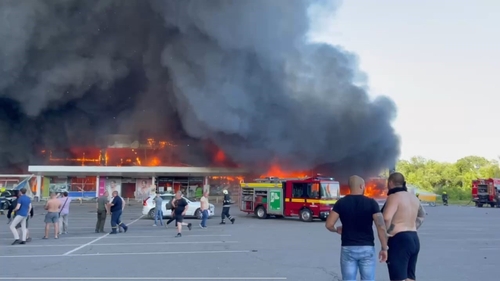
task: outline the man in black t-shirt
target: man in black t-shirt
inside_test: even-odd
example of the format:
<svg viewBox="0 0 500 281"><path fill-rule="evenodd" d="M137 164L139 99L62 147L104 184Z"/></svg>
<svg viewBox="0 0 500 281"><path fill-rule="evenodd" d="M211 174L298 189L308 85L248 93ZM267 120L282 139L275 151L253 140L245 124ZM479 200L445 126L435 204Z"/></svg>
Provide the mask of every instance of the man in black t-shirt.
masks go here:
<svg viewBox="0 0 500 281"><path fill-rule="evenodd" d="M342 244L340 261L341 265L341 271L343 280L357 280L358 269L361 276L361 280L375 280L376 256L374 244L373 221L376 225L379 239L382 247L379 253L379 261L384 263L387 259L387 232L384 220L378 204L374 199L364 196L365 184L364 180L358 176L351 176L349 180L350 194L337 201L329 215L326 222L326 228L332 232L340 233ZM343 226L334 227L339 218Z"/></svg>
<svg viewBox="0 0 500 281"><path fill-rule="evenodd" d="M188 204L186 200L182 197L182 193L183 192L179 191L176 193L175 204L175 208L173 216L175 219L178 232L176 236L176 237L180 237L182 236L181 231L182 233L182 225L186 225L190 231L192 227L192 224L183 222L183 219L188 209Z"/></svg>

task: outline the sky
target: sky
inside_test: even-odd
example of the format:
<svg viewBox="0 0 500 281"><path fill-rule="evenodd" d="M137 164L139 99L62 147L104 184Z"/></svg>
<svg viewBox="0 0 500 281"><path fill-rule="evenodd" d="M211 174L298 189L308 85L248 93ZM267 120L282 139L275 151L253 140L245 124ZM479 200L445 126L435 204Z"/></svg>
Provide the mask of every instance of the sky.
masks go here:
<svg viewBox="0 0 500 281"><path fill-rule="evenodd" d="M465 156L476 155L496 160L500 155L500 111L496 111L500 104L499 85L494 79L500 74L500 0L453 1L449 0L348 0L341 3L335 14L325 11L316 14L311 39L338 45L357 54L361 70L367 73L371 96L384 95L391 97L397 105L398 113L394 126L402 141L402 159L419 156L440 161L453 162Z"/></svg>

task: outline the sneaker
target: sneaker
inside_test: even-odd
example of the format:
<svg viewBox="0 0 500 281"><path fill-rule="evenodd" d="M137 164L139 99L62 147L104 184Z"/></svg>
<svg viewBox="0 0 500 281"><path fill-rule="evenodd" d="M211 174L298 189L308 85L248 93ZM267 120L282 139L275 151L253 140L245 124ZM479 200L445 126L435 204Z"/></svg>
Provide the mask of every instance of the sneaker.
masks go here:
<svg viewBox="0 0 500 281"><path fill-rule="evenodd" d="M31 242L32 240L30 236L29 238L27 238L26 242Z"/></svg>
<svg viewBox="0 0 500 281"><path fill-rule="evenodd" d="M192 229L192 225L190 222L187 226L190 231Z"/></svg>
<svg viewBox="0 0 500 281"><path fill-rule="evenodd" d="M204 226L202 226L201 222L199 225L200 228L204 228Z"/></svg>
<svg viewBox="0 0 500 281"><path fill-rule="evenodd" d="M179 233L174 237L178 238L183 236L181 235L183 234Z"/></svg>
<svg viewBox="0 0 500 281"><path fill-rule="evenodd" d="M101 233L97 230L95 230L95 233Z"/></svg>
<svg viewBox="0 0 500 281"><path fill-rule="evenodd" d="M235 218L233 218L230 220L233 225L235 221Z"/></svg>
<svg viewBox="0 0 500 281"><path fill-rule="evenodd" d="M17 239L10 245L15 245L20 243L21 242Z"/></svg>
<svg viewBox="0 0 500 281"><path fill-rule="evenodd" d="M154 224L153 223L153 227L156 227L158 225Z"/></svg>
<svg viewBox="0 0 500 281"><path fill-rule="evenodd" d="M226 224L223 220L220 224L222 224L220 225Z"/></svg>
<svg viewBox="0 0 500 281"><path fill-rule="evenodd" d="M19 244L23 245L26 244L26 241L21 241Z"/></svg>
<svg viewBox="0 0 500 281"><path fill-rule="evenodd" d="M128 230L128 226L124 227L124 232L125 234Z"/></svg>
<svg viewBox="0 0 500 281"><path fill-rule="evenodd" d="M108 234L117 234L117 232L115 231L113 231Z"/></svg>

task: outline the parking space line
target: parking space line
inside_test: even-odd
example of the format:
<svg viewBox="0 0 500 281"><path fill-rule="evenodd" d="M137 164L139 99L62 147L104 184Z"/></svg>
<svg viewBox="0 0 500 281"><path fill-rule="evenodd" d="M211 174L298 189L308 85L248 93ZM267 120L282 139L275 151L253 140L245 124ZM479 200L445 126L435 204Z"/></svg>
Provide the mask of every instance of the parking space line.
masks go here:
<svg viewBox="0 0 500 281"><path fill-rule="evenodd" d="M91 241L78 247L67 252L63 254L63 256L67 256L90 245L110 235L111 234L107 233L106 234ZM141 215L140 217L125 225L127 225L127 226L131 225L136 222L140 220L144 215Z"/></svg>
<svg viewBox="0 0 500 281"><path fill-rule="evenodd" d="M66 254L58 255L24 255L0 256L0 259L5 258L9 259L10 258L36 258L67 257L79 257L102 256L122 256L126 255L130 256L137 255L176 255L199 254L219 254L242 253L251 253L256 251L250 250L236 250L218 251L214 250L215 251L188 251L166 252L134 252L112 253L102 253L80 254L72 254L64 255Z"/></svg>
<svg viewBox="0 0 500 281"><path fill-rule="evenodd" d="M188 241L184 242L163 242L141 243L96 243L92 246L115 246L138 245L173 245L180 244L178 245L193 244L223 244L240 243L237 241L193 241L189 242ZM38 244L34 245L25 245L20 247L19 245L14 245L4 246L7 248L20 248L20 249L28 247L30 248L35 247L70 247L81 246L81 244L48 244L42 245L44 244Z"/></svg>
<svg viewBox="0 0 500 281"><path fill-rule="evenodd" d="M162 231L163 235L159 235L151 236L152 235L144 236L130 236L126 234L124 235L118 235L111 238L109 237L106 237L110 239L139 238L169 238L171 237L166 237ZM203 237L229 237L232 236L227 234L223 235L213 234L205 234L199 235L184 234L183 239L191 237L198 237L196 238ZM95 239L99 237L97 236L61 236L59 240L74 239ZM0 240L12 240L12 238L0 238ZM174 239L174 237L171 238Z"/></svg>
<svg viewBox="0 0 500 281"><path fill-rule="evenodd" d="M192 237L197 237L195 238L204 237L229 237L233 235L225 234L221 235L217 234L199 234L201 235L195 234L192 235L188 233L185 234L183 233L182 239ZM160 238L167 238L164 234L163 235L151 236L126 236L122 235L122 236L119 235L115 237L113 237L113 239L118 238ZM176 239L173 237L172 235L172 239Z"/></svg>
<svg viewBox="0 0 500 281"><path fill-rule="evenodd" d="M287 280L286 277L0 277L0 280Z"/></svg>

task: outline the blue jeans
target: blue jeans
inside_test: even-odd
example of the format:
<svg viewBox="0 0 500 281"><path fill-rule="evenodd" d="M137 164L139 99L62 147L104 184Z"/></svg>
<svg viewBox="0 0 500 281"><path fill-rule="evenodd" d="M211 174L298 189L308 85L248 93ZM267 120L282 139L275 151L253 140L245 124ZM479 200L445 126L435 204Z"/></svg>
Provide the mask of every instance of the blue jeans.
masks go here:
<svg viewBox="0 0 500 281"><path fill-rule="evenodd" d="M202 218L201 225L202 227L206 227L206 223L209 215L209 211L208 210L204 210L203 212L202 210Z"/></svg>
<svg viewBox="0 0 500 281"><path fill-rule="evenodd" d="M164 225L163 222L163 213L161 209L157 209L156 211L155 218L155 225L157 225L157 223L158 219L159 219L162 226Z"/></svg>
<svg viewBox="0 0 500 281"><path fill-rule="evenodd" d="M125 230L126 226L124 226L123 225L120 219L121 219L121 216L122 212L120 209L119 211L115 211L111 213L111 220L112 232L115 233L116 233L119 227L122 226L124 227Z"/></svg>
<svg viewBox="0 0 500 281"><path fill-rule="evenodd" d="M375 251L375 247L371 246L341 246L341 269L342 277L344 281L357 281L357 276L358 270L359 268L360 276L362 281L375 281L376 256Z"/></svg>

